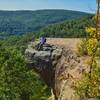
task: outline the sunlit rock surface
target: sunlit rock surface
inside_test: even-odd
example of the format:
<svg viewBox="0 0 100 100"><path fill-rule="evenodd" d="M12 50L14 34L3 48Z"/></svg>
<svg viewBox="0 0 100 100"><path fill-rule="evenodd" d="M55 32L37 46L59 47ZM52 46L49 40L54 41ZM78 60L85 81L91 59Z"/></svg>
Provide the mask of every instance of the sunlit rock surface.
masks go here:
<svg viewBox="0 0 100 100"><path fill-rule="evenodd" d="M82 98L75 95L74 85L75 87L75 82L81 78L82 75L86 70L88 73L89 69L87 69L87 67L89 65L84 64L84 59L83 59L79 57L69 48L65 49L59 46L47 44L44 45L42 49L38 51L38 50L35 49L35 43L30 43L28 47L25 52L26 60L28 67L33 69L40 74L41 78L44 80L47 85L51 87L55 96L55 100L85 100L85 97L81 97L84 99L80 99Z"/></svg>

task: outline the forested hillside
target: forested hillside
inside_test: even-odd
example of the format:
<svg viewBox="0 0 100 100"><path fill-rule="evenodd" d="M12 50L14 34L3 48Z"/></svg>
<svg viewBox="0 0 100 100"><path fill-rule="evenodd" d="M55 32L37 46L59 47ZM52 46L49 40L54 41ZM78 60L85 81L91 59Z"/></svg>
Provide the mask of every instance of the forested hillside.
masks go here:
<svg viewBox="0 0 100 100"><path fill-rule="evenodd" d="M59 23L49 25L45 27L40 30L40 34L44 34L48 37L74 37L72 38L77 37L86 37L87 33L86 34L85 28L89 26L93 26L94 22L93 23L92 17L90 14L89 16L78 19L71 20L67 20Z"/></svg>
<svg viewBox="0 0 100 100"><path fill-rule="evenodd" d="M75 19L83 17L89 15L88 13L78 12L78 11L62 10L38 10L36 11L0 11L0 33L4 32L6 35L13 34L20 34L32 32L37 31L45 26L48 26L46 25L56 23L66 20Z"/></svg>

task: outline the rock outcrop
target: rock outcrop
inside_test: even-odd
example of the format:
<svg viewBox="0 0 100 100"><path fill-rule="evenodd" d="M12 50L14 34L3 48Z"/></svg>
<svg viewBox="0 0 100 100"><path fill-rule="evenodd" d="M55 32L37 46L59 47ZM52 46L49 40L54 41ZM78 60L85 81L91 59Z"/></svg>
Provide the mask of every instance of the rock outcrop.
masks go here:
<svg viewBox="0 0 100 100"><path fill-rule="evenodd" d="M54 86L53 87L54 83L54 80L55 66L58 62L58 59L61 58L62 52L62 48L58 48L58 47L52 45L46 44L43 46L42 50L39 51L35 49L35 48L34 44L31 44L28 46L28 50L27 48L25 52L26 58L26 60L28 64L27 64L29 68L33 68L36 72L38 72L43 79L46 83L47 85L53 88Z"/></svg>
<svg viewBox="0 0 100 100"><path fill-rule="evenodd" d="M26 59L28 66L28 67L33 69L40 74L40 75L48 86L50 86L53 90L53 92L55 96L55 100L80 100L80 98L79 97L75 95L74 85L77 80L81 78L81 74L82 75L84 71L89 71L84 68L88 66L86 65L84 65L83 62L84 60L78 57L77 56L74 52L69 49L71 48L66 49L62 48L63 47L47 44L46 43L40 51L36 50L34 45L36 44L30 43L30 44L26 50L25 53Z"/></svg>

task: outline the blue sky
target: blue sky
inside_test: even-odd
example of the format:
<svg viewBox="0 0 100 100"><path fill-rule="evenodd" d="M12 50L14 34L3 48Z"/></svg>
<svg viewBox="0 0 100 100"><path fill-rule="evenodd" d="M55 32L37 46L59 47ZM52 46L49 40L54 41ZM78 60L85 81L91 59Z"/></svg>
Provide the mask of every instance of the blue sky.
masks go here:
<svg viewBox="0 0 100 100"><path fill-rule="evenodd" d="M88 12L95 12L96 8L96 0L0 0L0 10L31 10L46 9L59 9L74 10Z"/></svg>

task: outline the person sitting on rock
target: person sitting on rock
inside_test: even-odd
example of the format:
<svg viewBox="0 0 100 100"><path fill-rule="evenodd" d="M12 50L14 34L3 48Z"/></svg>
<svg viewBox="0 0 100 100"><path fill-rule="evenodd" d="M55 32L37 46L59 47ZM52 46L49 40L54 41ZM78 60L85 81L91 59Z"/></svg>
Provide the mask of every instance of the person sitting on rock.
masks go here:
<svg viewBox="0 0 100 100"><path fill-rule="evenodd" d="M46 41L46 37L45 36L41 36L40 38L40 42L37 46L37 50L41 50Z"/></svg>

